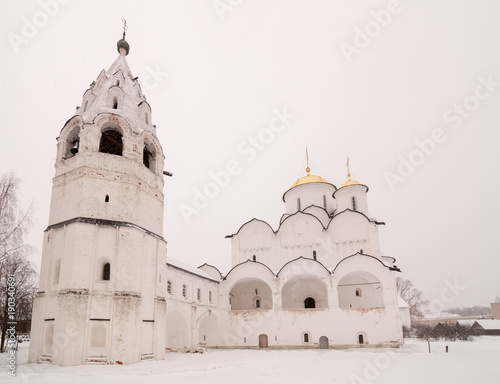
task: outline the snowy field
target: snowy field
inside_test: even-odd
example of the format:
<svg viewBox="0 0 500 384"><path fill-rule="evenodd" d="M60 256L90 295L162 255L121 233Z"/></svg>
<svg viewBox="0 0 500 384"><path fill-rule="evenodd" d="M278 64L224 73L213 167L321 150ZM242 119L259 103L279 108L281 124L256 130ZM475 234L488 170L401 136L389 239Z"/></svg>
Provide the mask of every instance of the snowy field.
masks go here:
<svg viewBox="0 0 500 384"><path fill-rule="evenodd" d="M482 336L471 342L450 342L440 341L431 343L432 353L428 353L426 342L409 339L401 349L345 350L210 350L203 354L179 353L168 353L165 361L149 361L127 366L119 365L60 367L47 364L27 364L28 343L19 344L17 377L7 375L6 354L0 354L0 383L22 383L67 384L90 383L94 384L159 383L190 383L219 384L224 383L251 384L284 383L380 383L389 384L476 383L492 384L500 383L500 337ZM445 353L445 345L449 345L449 353Z"/></svg>

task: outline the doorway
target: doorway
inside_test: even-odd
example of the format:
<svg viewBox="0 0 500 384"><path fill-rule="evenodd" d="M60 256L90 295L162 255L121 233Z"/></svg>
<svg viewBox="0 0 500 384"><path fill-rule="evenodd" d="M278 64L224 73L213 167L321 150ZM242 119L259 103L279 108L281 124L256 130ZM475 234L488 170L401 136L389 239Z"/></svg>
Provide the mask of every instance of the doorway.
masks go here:
<svg viewBox="0 0 500 384"><path fill-rule="evenodd" d="M268 336L264 334L260 334L262 335L259 335L259 348L268 348Z"/></svg>
<svg viewBox="0 0 500 384"><path fill-rule="evenodd" d="M319 340L319 348L322 349L329 349L329 341L327 337L325 336L321 336Z"/></svg>

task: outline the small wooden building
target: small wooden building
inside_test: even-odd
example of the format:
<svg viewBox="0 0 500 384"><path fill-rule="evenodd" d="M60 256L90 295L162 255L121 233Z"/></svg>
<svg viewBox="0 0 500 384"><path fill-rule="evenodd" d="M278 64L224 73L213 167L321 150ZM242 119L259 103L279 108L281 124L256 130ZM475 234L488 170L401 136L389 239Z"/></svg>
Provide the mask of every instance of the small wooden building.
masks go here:
<svg viewBox="0 0 500 384"><path fill-rule="evenodd" d="M476 320L472 326L471 331L472 335L500 335L500 320Z"/></svg>

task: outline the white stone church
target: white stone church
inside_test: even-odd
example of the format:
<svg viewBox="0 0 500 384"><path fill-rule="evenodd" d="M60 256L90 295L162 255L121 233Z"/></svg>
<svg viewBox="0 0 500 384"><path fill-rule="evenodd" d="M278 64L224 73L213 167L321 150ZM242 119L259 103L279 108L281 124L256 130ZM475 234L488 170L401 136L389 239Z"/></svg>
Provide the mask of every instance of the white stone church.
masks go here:
<svg viewBox="0 0 500 384"><path fill-rule="evenodd" d="M166 242L163 237L164 157L151 116L151 108L125 59L130 49L124 36L118 43L119 56L107 71L103 70L85 93L76 114L67 121L59 134L49 222L44 237L39 290L34 306L29 361L66 365L120 363L128 364L147 359L164 359L166 351L184 351L204 348L315 348L398 347L403 342L402 323L405 312L398 304L395 280L398 270L394 258L381 255L377 226L385 224L369 217L367 198L368 187L349 178L339 188L309 170L284 193L285 212L277 229L258 219L249 220L228 237L232 245L232 270L222 273L208 262L197 269L166 257Z"/></svg>

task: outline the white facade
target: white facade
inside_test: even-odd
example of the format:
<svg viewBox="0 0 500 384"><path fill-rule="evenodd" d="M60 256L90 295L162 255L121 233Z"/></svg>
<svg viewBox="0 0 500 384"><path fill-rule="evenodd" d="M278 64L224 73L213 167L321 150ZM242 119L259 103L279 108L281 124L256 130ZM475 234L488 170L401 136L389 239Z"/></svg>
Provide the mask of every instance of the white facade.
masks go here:
<svg viewBox="0 0 500 384"><path fill-rule="evenodd" d="M151 121L151 111L136 79L132 74L125 59L128 49L126 42L119 41L119 56L108 71L102 71L83 96L82 105L61 130L58 141L49 223L44 238L39 290L34 305L29 362L49 361L61 365L119 362L126 364L149 358L163 358L165 353L166 309L166 243L163 237L163 153Z"/></svg>
<svg viewBox="0 0 500 384"><path fill-rule="evenodd" d="M336 348L378 346L399 346L402 342L402 321L396 293L394 258L381 255L377 226L384 224L368 217L367 187L350 179L338 189L321 177L307 174L284 193L285 212L276 231L265 222L253 218L230 236L232 267L225 275L208 263L196 269L166 256L166 243L163 237L163 176L164 156L151 119L151 110L125 59L129 45L121 39L118 45L120 54L108 71L102 71L83 96L82 105L62 129L58 141L49 224L45 232L39 290L34 306L29 361L70 365L117 362L127 364L150 358L163 359L166 351L191 350L201 347L220 348Z"/></svg>
<svg viewBox="0 0 500 384"><path fill-rule="evenodd" d="M227 236L232 242L232 269L224 276L214 267L206 264L184 276L195 285L201 285L202 275L218 281L219 301L201 307L192 300L190 316L186 305L179 303L173 308L167 295L168 315L180 319L180 312L184 314L185 330L192 323L191 335L186 336L186 343L175 350L192 349L197 346L217 348L338 348L382 346L398 347L402 342L402 317L406 312L400 310L396 288L394 259L381 254L377 226L384 224L368 218L367 187L350 179L339 189L322 178L308 174L294 184L284 195L285 211L278 229L274 230L265 222L255 219L246 223L234 234Z"/></svg>

